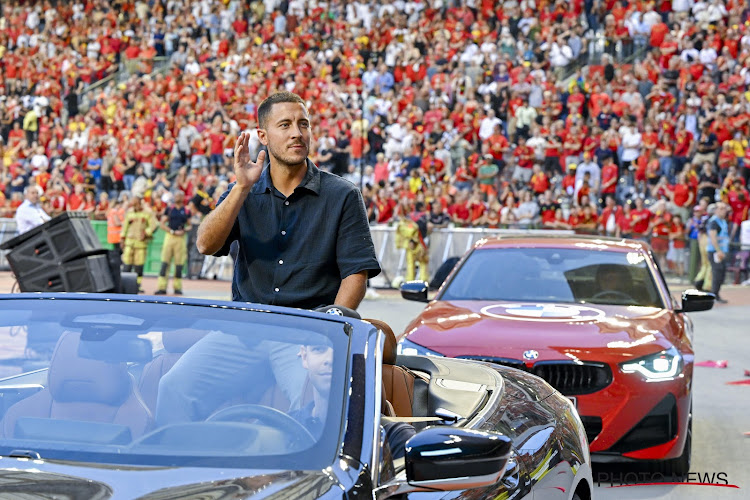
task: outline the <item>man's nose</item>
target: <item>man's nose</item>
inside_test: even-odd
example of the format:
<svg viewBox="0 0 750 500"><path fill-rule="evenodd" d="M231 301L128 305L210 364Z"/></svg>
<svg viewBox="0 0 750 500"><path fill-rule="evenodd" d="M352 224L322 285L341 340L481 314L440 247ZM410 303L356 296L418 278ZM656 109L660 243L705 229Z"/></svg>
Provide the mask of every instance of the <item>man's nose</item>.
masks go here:
<svg viewBox="0 0 750 500"><path fill-rule="evenodd" d="M302 134L302 130L299 124L297 123L292 123L290 129L292 137L300 137Z"/></svg>

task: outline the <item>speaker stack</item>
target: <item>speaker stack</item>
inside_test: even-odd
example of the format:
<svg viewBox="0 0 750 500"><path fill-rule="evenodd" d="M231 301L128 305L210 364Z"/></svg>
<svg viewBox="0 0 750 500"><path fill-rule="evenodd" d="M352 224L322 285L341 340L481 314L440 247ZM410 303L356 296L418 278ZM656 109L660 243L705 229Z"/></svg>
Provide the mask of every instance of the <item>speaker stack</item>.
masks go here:
<svg viewBox="0 0 750 500"><path fill-rule="evenodd" d="M7 257L10 266L17 279L21 292L119 292L119 259L116 253L103 249L86 213L82 212L66 212L45 223L0 245L0 249L10 250Z"/></svg>

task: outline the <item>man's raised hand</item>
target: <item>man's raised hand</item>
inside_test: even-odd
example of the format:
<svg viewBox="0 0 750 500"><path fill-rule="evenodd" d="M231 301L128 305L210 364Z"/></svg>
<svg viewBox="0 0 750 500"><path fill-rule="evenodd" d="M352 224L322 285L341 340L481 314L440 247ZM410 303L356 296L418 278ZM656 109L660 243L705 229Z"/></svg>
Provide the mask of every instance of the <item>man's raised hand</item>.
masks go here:
<svg viewBox="0 0 750 500"><path fill-rule="evenodd" d="M265 150L260 151L255 162L251 161L249 144L250 136L250 132L242 132L239 136L236 142L234 152L234 170L237 186L244 190L249 190L259 179L265 162L266 156Z"/></svg>

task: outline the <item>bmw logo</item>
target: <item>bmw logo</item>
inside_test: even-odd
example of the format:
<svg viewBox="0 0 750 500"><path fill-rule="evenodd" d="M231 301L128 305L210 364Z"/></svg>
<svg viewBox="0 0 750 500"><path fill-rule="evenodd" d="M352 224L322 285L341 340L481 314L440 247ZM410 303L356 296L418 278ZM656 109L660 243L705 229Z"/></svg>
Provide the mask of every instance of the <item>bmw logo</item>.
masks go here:
<svg viewBox="0 0 750 500"><path fill-rule="evenodd" d="M334 308L329 308L326 312L326 314L338 316L344 316L344 315L341 309L333 307Z"/></svg>
<svg viewBox="0 0 750 500"><path fill-rule="evenodd" d="M523 353L523 358L526 360L533 360L538 359L539 355L538 351L534 350L528 350Z"/></svg>

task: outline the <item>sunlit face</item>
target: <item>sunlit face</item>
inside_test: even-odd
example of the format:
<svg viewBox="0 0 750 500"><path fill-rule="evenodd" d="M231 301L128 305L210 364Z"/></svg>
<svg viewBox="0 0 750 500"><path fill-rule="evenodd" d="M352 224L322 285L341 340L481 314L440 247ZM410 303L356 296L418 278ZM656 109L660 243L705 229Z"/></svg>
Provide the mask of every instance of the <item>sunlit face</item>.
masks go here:
<svg viewBox="0 0 750 500"><path fill-rule="evenodd" d="M26 194L26 198L28 199L30 203L35 204L39 202L40 195L37 189L29 189Z"/></svg>
<svg viewBox="0 0 750 500"><path fill-rule="evenodd" d="M311 148L311 129L309 115L305 107L299 103L277 103L273 107L264 129L259 129L258 136L261 143L267 147L270 154L275 160L283 166L294 166L305 162Z"/></svg>
<svg viewBox="0 0 750 500"><path fill-rule="evenodd" d="M307 370L310 380L317 392L323 396L329 396L332 374L333 350L331 347L320 345L309 345L301 347L300 355L303 367Z"/></svg>

